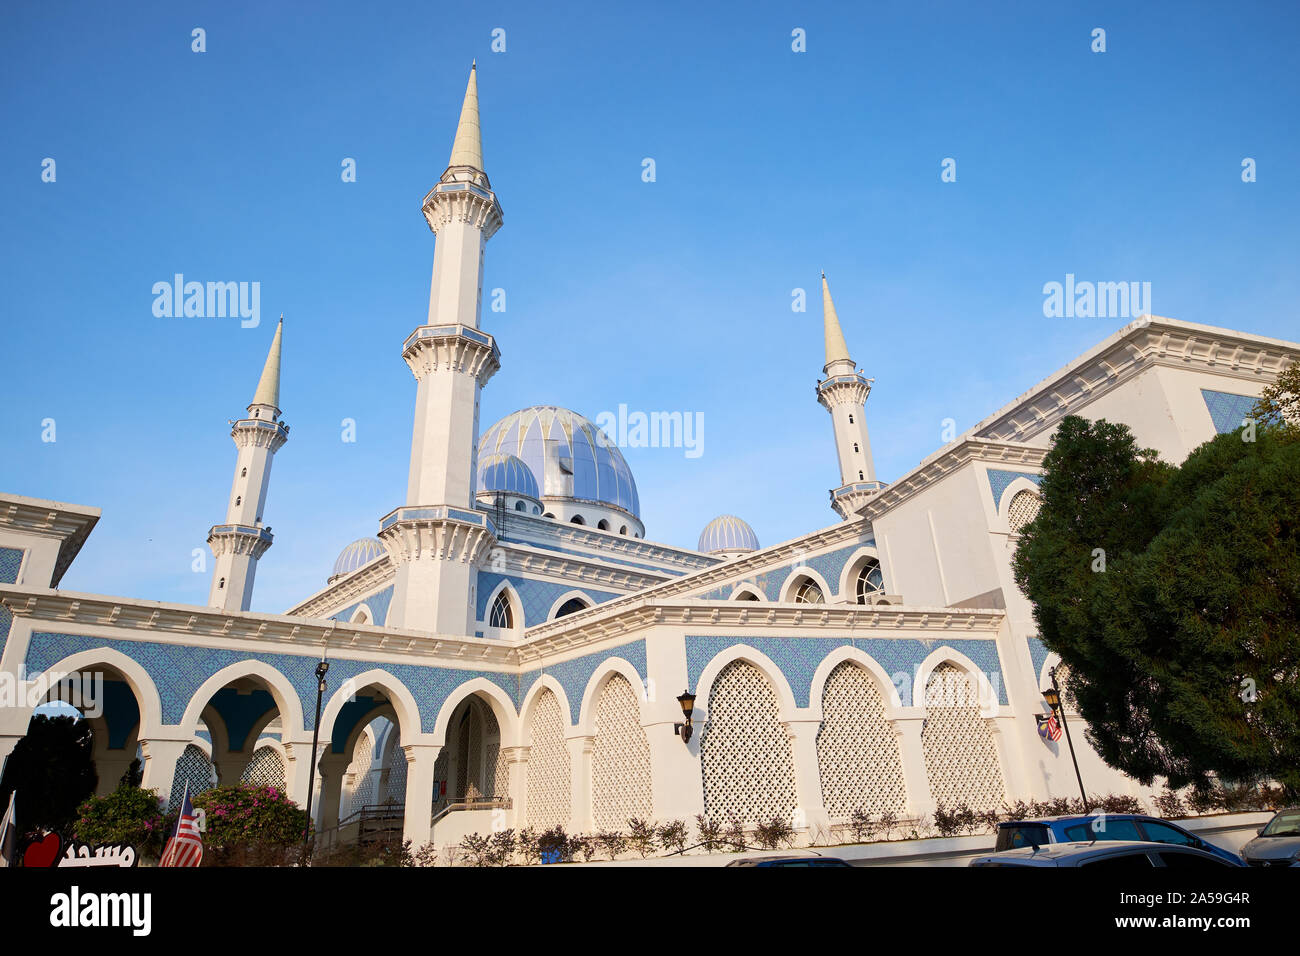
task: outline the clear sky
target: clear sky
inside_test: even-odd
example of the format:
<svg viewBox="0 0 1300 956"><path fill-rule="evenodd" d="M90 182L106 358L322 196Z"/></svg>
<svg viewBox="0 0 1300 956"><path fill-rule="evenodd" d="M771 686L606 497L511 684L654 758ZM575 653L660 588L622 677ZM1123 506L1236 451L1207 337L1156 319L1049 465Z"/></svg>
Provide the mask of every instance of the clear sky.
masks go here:
<svg viewBox="0 0 1300 956"><path fill-rule="evenodd" d="M528 404L561 404L591 417L618 407L703 414L704 450L628 448L649 539L692 547L707 520L725 511L747 518L765 545L834 523L826 491L839 483L830 420L813 395L823 362L818 280L826 269L853 358L876 381L867 412L879 477L894 480L939 446L945 417L962 431L1124 324L1125 318L1044 318L1043 284L1065 279L1150 282L1156 314L1297 339L1299 12L1296 3L447 4L6 2L0 13L0 261L4 262L0 489L101 507L104 517L62 585L68 589L204 604L210 575L190 570L209 526L223 519L236 454L226 425L250 402L278 313L286 313L282 402L292 438L276 457L265 518L276 537L258 572L254 610L280 611L323 586L337 552L404 499L415 387L400 355L402 339L425 319L433 244L419 204L446 164L470 61L477 57L486 167L504 208L506 224L488 245L484 290L506 289L506 312L483 314L504 361L483 395L482 426ZM244 329L236 318L155 318L152 285L178 273L194 280L260 282L262 325ZM808 290L808 312L791 311L795 288ZM1257 182L1242 183L1243 158L1257 161ZM943 159L956 159L957 182L941 182ZM206 30L206 53L191 51L193 28ZM357 182L341 181L343 159L356 160ZM356 420L356 442L341 441L343 419ZM1106 53L1091 52L1096 27L1106 30ZM795 28L806 30L806 53L791 50ZM492 52L493 29L505 30L506 52ZM643 159L655 160L656 182L642 181ZM55 159L55 182L41 181L45 158Z"/></svg>

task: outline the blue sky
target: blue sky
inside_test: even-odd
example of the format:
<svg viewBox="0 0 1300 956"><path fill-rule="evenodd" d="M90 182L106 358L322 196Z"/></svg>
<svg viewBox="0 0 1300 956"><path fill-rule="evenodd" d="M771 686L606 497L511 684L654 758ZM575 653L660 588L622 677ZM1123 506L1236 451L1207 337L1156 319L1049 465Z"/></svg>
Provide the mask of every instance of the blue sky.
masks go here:
<svg viewBox="0 0 1300 956"><path fill-rule="evenodd" d="M700 5L51 3L7 2L0 34L0 259L4 264L0 489L102 507L104 517L63 584L70 589L204 604L210 579L191 570L191 553L223 515L236 453L225 425L250 401L278 313L286 313L282 405L293 434L275 461L266 516L277 541L260 566L253 609L279 612L323 585L336 553L404 499L415 385L399 354L403 337L424 321L434 243L418 207L446 164L470 60L478 57L486 167L505 210L505 226L489 244L484 289L506 289L507 311L483 314L504 364L483 395L483 427L521 406L558 403L592 417L618 406L704 414L704 454L688 459L682 449L628 449L649 538L692 547L702 525L721 511L744 516L767 545L834 522L826 490L839 483L830 422L812 391L823 362L817 276L826 269L853 357L876 382L867 411L879 477L891 481L939 446L943 418L963 430L1125 323L1122 319L1044 318L1042 285L1070 274L1096 281L1150 281L1157 314L1297 339L1298 12L1294 4L949 3ZM180 271L189 279L260 282L262 322L154 317L152 286ZM808 289L809 311L791 312L792 289ZM1241 182L1242 158L1257 160L1258 182ZM957 160L957 182L939 181L943 158ZM343 158L357 160L357 182L340 181ZM1093 28L1106 29L1106 53L1090 52ZM206 30L206 53L191 52L192 28ZM806 29L807 52L791 51L792 29ZM342 419L356 419L357 442L341 441ZM491 52L492 29L506 30L506 53ZM57 181L41 182L43 158L56 160ZM657 182L642 182L643 158L655 159ZM41 441L45 418L56 420L56 442Z"/></svg>

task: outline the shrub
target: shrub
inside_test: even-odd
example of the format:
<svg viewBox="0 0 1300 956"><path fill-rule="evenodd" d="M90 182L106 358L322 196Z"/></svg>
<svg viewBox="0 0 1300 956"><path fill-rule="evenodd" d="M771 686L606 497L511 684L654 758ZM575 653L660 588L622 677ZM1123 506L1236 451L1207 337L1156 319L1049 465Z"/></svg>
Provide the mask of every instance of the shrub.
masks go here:
<svg viewBox="0 0 1300 956"><path fill-rule="evenodd" d="M743 825L733 818L727 826L724 835L724 841L731 851L738 853L748 849L747 836Z"/></svg>
<svg viewBox="0 0 1300 956"><path fill-rule="evenodd" d="M1173 818L1185 816L1185 810L1182 799L1173 790L1167 790L1162 794L1156 797L1153 802L1160 815L1167 818Z"/></svg>
<svg viewBox="0 0 1300 956"><path fill-rule="evenodd" d="M898 816L893 810L882 812L877 825L878 831L884 834L886 839L889 839L898 823Z"/></svg>
<svg viewBox="0 0 1300 956"><path fill-rule="evenodd" d="M526 865L536 865L540 860L541 852L538 841L539 835L533 827L526 827L517 834L516 847Z"/></svg>
<svg viewBox="0 0 1300 956"><path fill-rule="evenodd" d="M1111 794L1094 803L1094 809L1109 814L1139 814L1144 812L1141 802L1135 797L1128 795Z"/></svg>
<svg viewBox="0 0 1300 956"><path fill-rule="evenodd" d="M699 845L708 853L712 853L722 848L727 842L721 825L713 822L710 818L704 815L697 815L695 819L699 836Z"/></svg>
<svg viewBox="0 0 1300 956"><path fill-rule="evenodd" d="M629 831L626 842L643 860L657 848L657 828L647 821L637 818L629 818L628 823Z"/></svg>
<svg viewBox="0 0 1300 956"><path fill-rule="evenodd" d="M856 842L864 842L872 836L877 825L872 819L870 814L858 808L853 813L849 822L849 828L853 835Z"/></svg>
<svg viewBox="0 0 1300 956"><path fill-rule="evenodd" d="M492 837L488 859L490 864L496 866L508 866L511 862L517 845L516 831L512 828L495 832Z"/></svg>
<svg viewBox="0 0 1300 956"><path fill-rule="evenodd" d="M116 843L124 843L135 847L140 857L158 858L161 854L166 834L166 827L157 791L128 786L121 786L106 797L93 796L83 801L78 809L72 831L76 840L93 845Z"/></svg>
<svg viewBox="0 0 1300 956"><path fill-rule="evenodd" d="M598 833L596 840L602 849L612 861L627 848L629 842L627 837L619 831L603 830Z"/></svg>
<svg viewBox="0 0 1300 956"><path fill-rule="evenodd" d="M936 807L934 813L934 825L941 836L946 837L956 836L961 826L961 819L959 811L955 809L951 811L947 810L941 802Z"/></svg>
<svg viewBox="0 0 1300 956"><path fill-rule="evenodd" d="M660 825L658 832L658 838L664 849L680 853L684 851L688 837L687 823L682 820L675 820Z"/></svg>
<svg viewBox="0 0 1300 956"><path fill-rule="evenodd" d="M460 845L468 857L469 866L482 867L488 866L491 848L491 841L489 837L480 836L477 832L464 836Z"/></svg>
<svg viewBox="0 0 1300 956"><path fill-rule="evenodd" d="M571 862L573 855L581 850L582 842L580 837L570 838L560 824L538 835L536 842L539 857L549 862Z"/></svg>
<svg viewBox="0 0 1300 956"><path fill-rule="evenodd" d="M194 808L205 810L207 830L204 834L204 865L285 865L292 863L308 827L308 815L277 788L238 785L211 789L193 797ZM400 843L395 853L400 857Z"/></svg>
<svg viewBox="0 0 1300 956"><path fill-rule="evenodd" d="M768 849L777 849L783 844L788 845L793 841L794 831L790 824L782 818L774 817L769 821L765 823L760 822L756 829L755 838L760 847Z"/></svg>

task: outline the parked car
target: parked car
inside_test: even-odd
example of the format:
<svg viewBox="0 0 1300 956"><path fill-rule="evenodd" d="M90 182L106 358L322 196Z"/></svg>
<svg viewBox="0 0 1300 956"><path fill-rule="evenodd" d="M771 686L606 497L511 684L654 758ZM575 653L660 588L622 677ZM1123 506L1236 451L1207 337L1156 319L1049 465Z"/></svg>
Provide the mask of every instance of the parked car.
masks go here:
<svg viewBox="0 0 1300 956"><path fill-rule="evenodd" d="M847 867L851 865L842 859L833 857L780 856L775 857L749 858L737 860L727 863L728 867Z"/></svg>
<svg viewBox="0 0 1300 956"><path fill-rule="evenodd" d="M1232 864L1241 864L1241 858L1232 852L1214 845L1177 825L1165 820L1140 814L1097 814L1054 816L998 823L995 851L1070 842L1133 841L1147 841L1193 848L1214 854Z"/></svg>
<svg viewBox="0 0 1300 956"><path fill-rule="evenodd" d="M1053 843L1007 850L974 858L968 865L972 867L1086 867L1090 869L1126 871L1150 871L1153 867L1193 871L1216 871L1223 867L1244 867L1243 863L1226 859L1220 855L1188 846L1148 841L1098 841Z"/></svg>
<svg viewBox="0 0 1300 956"><path fill-rule="evenodd" d="M1300 807L1278 811L1268 824L1258 830L1258 835L1242 847L1242 856L1250 866L1300 866Z"/></svg>

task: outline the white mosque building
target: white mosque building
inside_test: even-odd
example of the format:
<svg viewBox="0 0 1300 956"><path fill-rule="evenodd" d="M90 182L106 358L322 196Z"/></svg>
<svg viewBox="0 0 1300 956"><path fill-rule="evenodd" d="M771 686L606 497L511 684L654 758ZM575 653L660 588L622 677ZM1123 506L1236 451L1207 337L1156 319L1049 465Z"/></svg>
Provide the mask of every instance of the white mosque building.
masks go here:
<svg viewBox="0 0 1300 956"><path fill-rule="evenodd" d="M181 788L242 780L277 783L302 805L312 784L313 736L319 739L313 812L322 831L388 814L415 844L447 845L502 824L584 832L625 826L629 818L757 822L783 816L806 835L863 811L913 820L962 801L975 809L1078 793L1068 751L1035 732L1052 656L1037 637L1029 605L1012 580L1011 560L1019 529L1035 514L1043 458L1057 423L1068 413L1122 422L1170 462L1241 422L1258 395L1300 351L1299 344L1148 315L1121 329L892 481L876 476L867 425L871 378L855 364L823 276L825 363L815 398L829 413L841 484L829 492L835 523L765 547L742 518L723 514L704 527L695 550L653 542L653 515L642 516L635 479L617 446L578 412L541 404L480 428L479 393L502 367L503 351L480 315L485 246L504 221L481 151L476 72L471 72L448 166L422 203L435 238L428 316L401 345L417 384L407 495L378 520L377 535L345 546L323 587L280 615L249 612L256 565L272 545L271 463L290 437L280 406L281 322L246 414L230 430L238 450L225 518L208 533L216 564L207 608L61 590L58 584L96 524L98 508L0 494L0 678L18 689L0 710L0 758L13 751L50 681L66 674L103 674L102 694L82 704L91 718L101 790L110 790L138 753L146 785L175 800ZM1140 792L1136 783L1105 767L1076 732L1084 781L1091 792ZM682 692L696 695L689 739L683 733ZM316 668L323 657L330 663L318 721Z"/></svg>

